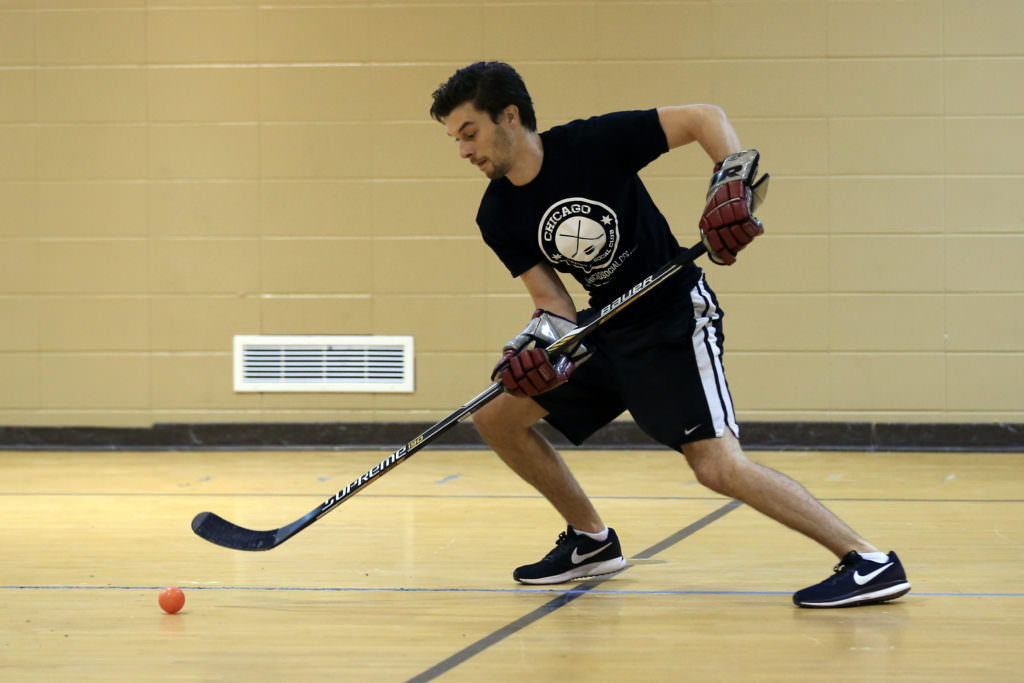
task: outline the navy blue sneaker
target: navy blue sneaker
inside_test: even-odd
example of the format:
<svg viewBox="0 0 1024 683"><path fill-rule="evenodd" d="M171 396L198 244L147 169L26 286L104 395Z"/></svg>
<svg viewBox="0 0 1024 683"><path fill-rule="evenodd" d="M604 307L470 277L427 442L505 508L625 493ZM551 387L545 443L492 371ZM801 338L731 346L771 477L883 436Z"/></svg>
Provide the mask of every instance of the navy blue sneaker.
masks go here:
<svg viewBox="0 0 1024 683"><path fill-rule="evenodd" d="M513 578L520 583L529 584L553 584L566 582L576 579L604 575L619 571L626 566L615 531L610 528L606 541L596 541L586 536L577 534L572 526L568 526L566 531L560 533L555 546L543 559L536 563L519 567L513 572Z"/></svg>
<svg viewBox="0 0 1024 683"><path fill-rule="evenodd" d="M910 591L911 585L908 581L903 567L895 552L889 551L886 562L880 563L862 558L856 551L850 551L834 569L834 574L822 582L799 591L793 595L793 601L797 606L809 608L830 608L858 606L885 602L901 597Z"/></svg>

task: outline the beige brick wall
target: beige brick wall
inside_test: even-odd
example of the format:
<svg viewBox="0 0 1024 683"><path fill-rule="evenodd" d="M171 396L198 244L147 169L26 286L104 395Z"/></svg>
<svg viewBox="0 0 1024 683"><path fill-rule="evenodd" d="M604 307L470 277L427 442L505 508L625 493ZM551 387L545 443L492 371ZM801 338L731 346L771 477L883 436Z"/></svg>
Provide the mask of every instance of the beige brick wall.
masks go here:
<svg viewBox="0 0 1024 683"><path fill-rule="evenodd" d="M703 101L724 106L747 146L758 146L775 180L763 213L768 232L732 269L709 268L727 312L728 369L741 418L779 420L1024 421L1024 213L1020 200L1024 173L1024 4L1015 0L472 1L0 0L0 425L131 425L192 420L420 420L446 414L483 388L497 348L531 313L528 299L480 241L472 219L484 182L427 114L431 91L458 66L484 57L513 61L533 91L542 127L609 110ZM237 334L411 334L417 338L417 391L413 394L235 394L231 386L231 336ZM644 172L648 185L684 243L693 243L709 163L696 146L659 159Z"/></svg>

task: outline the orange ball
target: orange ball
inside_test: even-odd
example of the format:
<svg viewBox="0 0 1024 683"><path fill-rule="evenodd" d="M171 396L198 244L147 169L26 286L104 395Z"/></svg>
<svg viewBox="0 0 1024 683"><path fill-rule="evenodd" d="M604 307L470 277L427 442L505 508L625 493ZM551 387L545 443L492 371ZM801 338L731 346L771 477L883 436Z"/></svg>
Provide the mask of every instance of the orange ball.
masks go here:
<svg viewBox="0 0 1024 683"><path fill-rule="evenodd" d="M169 614L175 614L182 608L185 602L185 597L183 592L177 587L167 587L159 595L158 601L162 609Z"/></svg>

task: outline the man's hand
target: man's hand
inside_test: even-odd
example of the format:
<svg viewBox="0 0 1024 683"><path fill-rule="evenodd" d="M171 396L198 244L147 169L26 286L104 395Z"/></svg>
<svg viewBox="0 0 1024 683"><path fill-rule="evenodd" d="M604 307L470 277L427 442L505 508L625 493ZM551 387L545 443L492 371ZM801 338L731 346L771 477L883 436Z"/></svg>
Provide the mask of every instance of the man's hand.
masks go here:
<svg viewBox="0 0 1024 683"><path fill-rule="evenodd" d="M565 356L560 356L553 365L546 351L540 348L533 348L520 351L506 350L502 359L495 368L493 378L501 381L506 392L518 397L532 397L551 390L566 382L575 368L573 361Z"/></svg>
<svg viewBox="0 0 1024 683"><path fill-rule="evenodd" d="M589 350L581 344L569 351L567 355L557 355L554 364L544 349L556 340L575 329L575 322L538 308L526 328L504 346L502 359L496 365L491 376L492 380L501 382L506 392L519 397L534 396L548 391L565 382L578 364L584 362L590 355Z"/></svg>
<svg viewBox="0 0 1024 683"><path fill-rule="evenodd" d="M764 231L763 224L752 215L767 194L768 173L754 183L760 154L755 150L745 150L728 156L724 161L717 165L712 177L705 208L700 220L700 234L712 261L720 265L730 265L734 263L738 252Z"/></svg>

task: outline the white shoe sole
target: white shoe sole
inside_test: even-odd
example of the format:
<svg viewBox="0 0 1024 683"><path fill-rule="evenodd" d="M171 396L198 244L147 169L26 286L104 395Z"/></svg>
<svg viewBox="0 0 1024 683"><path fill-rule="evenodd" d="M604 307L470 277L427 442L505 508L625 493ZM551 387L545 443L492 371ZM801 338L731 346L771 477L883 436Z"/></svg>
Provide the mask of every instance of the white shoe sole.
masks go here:
<svg viewBox="0 0 1024 683"><path fill-rule="evenodd" d="M870 604L895 599L910 591L912 585L908 582L902 582L870 593L864 593L840 600L825 602L800 602L798 606L816 608L843 607L853 606L860 604Z"/></svg>
<svg viewBox="0 0 1024 683"><path fill-rule="evenodd" d="M581 565L561 574L533 579L516 579L521 583L535 585L557 584L583 578L587 578L605 575L620 571L626 567L626 560L621 556L616 558L600 562Z"/></svg>

